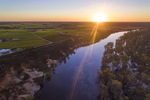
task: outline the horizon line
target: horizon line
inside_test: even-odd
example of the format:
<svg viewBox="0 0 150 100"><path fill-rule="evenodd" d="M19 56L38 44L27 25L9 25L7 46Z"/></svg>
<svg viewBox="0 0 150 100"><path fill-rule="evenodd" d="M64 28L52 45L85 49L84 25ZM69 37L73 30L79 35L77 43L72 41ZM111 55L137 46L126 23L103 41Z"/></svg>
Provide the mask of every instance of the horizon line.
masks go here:
<svg viewBox="0 0 150 100"><path fill-rule="evenodd" d="M96 23L98 22L88 21L41 21L43 20L39 21L29 21L31 20L27 21L23 21L19 20L21 21L0 21L0 24L2 22L6 23L4 22L8 23L6 22L89 22ZM122 23L131 23L129 22L134 23L150 23L150 21L107 21L105 22L99 22L102 23L107 23L112 22L116 23L114 22L119 23L119 22Z"/></svg>

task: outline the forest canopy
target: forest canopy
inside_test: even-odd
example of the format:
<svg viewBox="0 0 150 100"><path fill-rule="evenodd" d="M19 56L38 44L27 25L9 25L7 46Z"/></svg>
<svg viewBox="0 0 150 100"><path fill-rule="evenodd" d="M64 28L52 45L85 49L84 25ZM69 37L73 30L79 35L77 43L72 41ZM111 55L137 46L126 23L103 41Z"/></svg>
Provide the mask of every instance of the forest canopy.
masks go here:
<svg viewBox="0 0 150 100"><path fill-rule="evenodd" d="M102 100L129 100L127 99L134 100L149 100L150 98L150 45L149 38L150 36L149 29L143 29L141 30L136 30L128 32L117 40L116 41L116 45L111 42L109 42L105 47L105 51L102 60L102 64L101 69L97 72L99 73L100 87L99 99Z"/></svg>

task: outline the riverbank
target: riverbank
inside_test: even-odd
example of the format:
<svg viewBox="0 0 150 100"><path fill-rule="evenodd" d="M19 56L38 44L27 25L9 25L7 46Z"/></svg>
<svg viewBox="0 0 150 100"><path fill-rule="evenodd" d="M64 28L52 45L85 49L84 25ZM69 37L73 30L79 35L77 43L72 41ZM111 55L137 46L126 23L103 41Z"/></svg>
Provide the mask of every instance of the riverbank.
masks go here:
<svg viewBox="0 0 150 100"><path fill-rule="evenodd" d="M149 100L150 98L150 80L149 82L150 76L150 67L149 69L150 63L150 43L149 39L150 35L150 31L148 27L147 29L142 30L132 31L117 39L115 44L110 42L106 45L105 46L105 52L103 56L101 69L98 71L99 75L99 91L100 89L99 96L99 100L104 99L111 99L118 100L122 99L129 100Z"/></svg>
<svg viewBox="0 0 150 100"><path fill-rule="evenodd" d="M2 87L0 88L1 90L0 94L5 98L6 96L10 96L7 98L24 98L29 97L34 95L34 93L38 91L43 84L42 84L44 80L50 79L50 78L55 66L61 61L66 58L69 54L73 54L75 49L76 49L82 46L86 46L96 42L104 38L105 38L114 32L119 31L120 31L119 28L118 30L114 30L104 31L104 30L97 34L97 35L94 42L93 42L91 34L87 35L83 37L76 37L72 38L62 41L54 43L47 45L42 46L35 48L30 48L26 50L8 55L1 57L0 58L1 59L0 66L1 72L0 83ZM36 87L30 89L26 87ZM34 77L36 75L39 77Z"/></svg>

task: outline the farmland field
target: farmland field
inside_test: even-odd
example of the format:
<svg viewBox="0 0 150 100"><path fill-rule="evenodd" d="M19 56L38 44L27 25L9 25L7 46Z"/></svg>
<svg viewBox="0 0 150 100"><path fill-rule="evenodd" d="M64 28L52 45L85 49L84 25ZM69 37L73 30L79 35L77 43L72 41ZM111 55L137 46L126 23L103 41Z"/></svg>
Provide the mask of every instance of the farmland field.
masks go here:
<svg viewBox="0 0 150 100"><path fill-rule="evenodd" d="M6 51L14 51L16 52L0 55L0 98L12 98L15 100L19 99L40 100L65 100L69 98L69 100L84 100L111 99L135 99L137 95L141 99L145 98L149 98L149 88L144 87L149 85L148 79L149 75L148 69L149 63L149 29L150 23L113 23L73 22L14 22L4 23L0 22L0 48L1 52ZM132 89L133 85L140 86L140 88ZM138 79L136 73L140 73L141 76ZM142 90L140 96L138 91ZM137 84L139 79L141 83ZM129 60L131 64L130 64L126 61ZM131 68L126 67L131 65ZM119 91L126 91L123 93ZM113 88L114 85L117 88ZM125 83L124 79L127 80ZM122 63L122 68L120 63ZM134 73L136 75L131 75ZM138 66L137 64L142 65ZM125 86L128 84L128 87ZM134 91L127 91L132 90Z"/></svg>
<svg viewBox="0 0 150 100"><path fill-rule="evenodd" d="M54 42L65 40L71 38L78 37L82 37L86 35L91 33L93 28L95 27L95 23L73 23L64 23L66 22L58 23L46 23L42 22L40 23L36 22L36 23L29 22L19 23L16 22L12 23L0 23L0 41L4 41L0 43L0 47L1 49L8 48L24 48L38 46ZM130 23L129 25L128 23L128 27L120 27L121 23L103 23L103 25L100 25L100 30L97 31L101 31L109 32L114 31L119 31L120 29L124 30L128 29L132 29L133 28L132 26L135 24L131 23L131 27L130 25L129 27ZM137 27L139 27L138 25ZM109 27L110 26L112 27Z"/></svg>
<svg viewBox="0 0 150 100"><path fill-rule="evenodd" d="M22 48L38 46L40 45L47 44L50 42L55 42L63 40L70 38L74 36L81 35L84 33L86 33L90 32L90 31L93 26L88 26L76 25L76 24L74 25L66 23L62 23L62 25L57 23L4 23L0 24L0 39L4 41L0 43L0 47L1 49L8 48Z"/></svg>

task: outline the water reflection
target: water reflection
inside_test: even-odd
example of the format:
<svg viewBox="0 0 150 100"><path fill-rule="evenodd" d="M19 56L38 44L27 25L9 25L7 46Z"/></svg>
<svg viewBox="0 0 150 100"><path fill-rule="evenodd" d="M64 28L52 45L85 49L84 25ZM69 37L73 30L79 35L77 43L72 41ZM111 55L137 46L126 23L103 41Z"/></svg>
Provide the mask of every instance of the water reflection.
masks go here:
<svg viewBox="0 0 150 100"><path fill-rule="evenodd" d="M75 51L76 53L75 55L71 55L67 56L71 59L65 59L64 62L63 62L55 68L55 75L52 75L51 81L45 82L44 88L41 91L41 96L37 99L44 100L67 100L68 98L74 100L97 100L98 93L97 76L97 70L99 70L99 66L101 66L101 59L103 55L104 49L104 44L105 46L107 42L116 42L114 41L126 32L119 32L109 36L109 37L95 44L89 46L83 47L80 48ZM92 47L93 49L91 53L91 56L88 54L91 49Z"/></svg>
<svg viewBox="0 0 150 100"><path fill-rule="evenodd" d="M118 39L114 45L111 41L106 45L105 46L105 51L102 59L102 63L101 70L97 71L99 72L99 89L100 91L99 96L99 100L110 100L108 99L115 100L124 100L128 99L135 100L148 100L149 98L150 90L149 92L150 86L150 80L149 82L150 76L150 67L149 69L150 63L150 59L149 54L150 48L144 48L146 47L150 47L150 43L148 45L150 33L149 35L149 30L133 30L135 31L131 31Z"/></svg>
<svg viewBox="0 0 150 100"><path fill-rule="evenodd" d="M4 56L1 57L0 66L0 70L1 74L0 75L0 100L4 99L9 99L20 100L24 99L33 98L33 97L38 90L44 85L43 83L47 81L50 81L52 74L54 75L55 73L55 69L56 65L58 65L60 60L64 58L70 54L74 53L74 49L75 47L71 49L66 48L68 47L63 48L59 45L63 45L60 43L59 44L55 44L56 48L54 46L52 50L51 47L51 46L40 48L35 48L37 49L32 48L19 53L16 53ZM56 50L58 50L61 48L62 52L58 51L57 54L56 56L55 54Z"/></svg>
<svg viewBox="0 0 150 100"><path fill-rule="evenodd" d="M45 100L51 100L49 99L56 100L66 100L71 92L69 92L74 90L74 92L72 92L72 99L75 100L96 100L97 98L98 93L97 80L97 71L99 68L101 60L104 50L104 46L107 42L111 41L113 42L120 36L124 34L124 32L119 32L121 33L116 33L111 35L107 38L97 43L90 46L82 47L76 50L74 49L79 47L81 45L75 45L74 47L74 43L70 43L69 45L67 40L63 43L53 44L56 46L47 46L40 48L35 48L37 49L32 48L28 50L18 53L12 55L8 55L4 57L2 57L0 64L0 69L1 75L0 80L0 86L2 86L0 89L0 96L7 99L10 98L17 99L18 97L23 98L30 96L36 95L36 99ZM90 53L91 56L88 54L91 49L92 48L93 48L91 54ZM60 64L56 67L56 66L60 60L62 60ZM6 83L6 79L11 79L9 80ZM38 91L40 88L42 87L41 91ZM61 44L66 44L65 46ZM37 90L38 92L34 94ZM70 45L72 46L70 49ZM2 87L5 86L5 88Z"/></svg>

